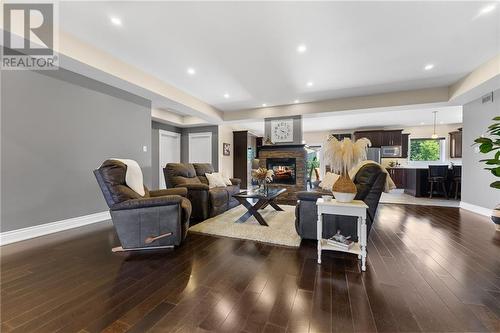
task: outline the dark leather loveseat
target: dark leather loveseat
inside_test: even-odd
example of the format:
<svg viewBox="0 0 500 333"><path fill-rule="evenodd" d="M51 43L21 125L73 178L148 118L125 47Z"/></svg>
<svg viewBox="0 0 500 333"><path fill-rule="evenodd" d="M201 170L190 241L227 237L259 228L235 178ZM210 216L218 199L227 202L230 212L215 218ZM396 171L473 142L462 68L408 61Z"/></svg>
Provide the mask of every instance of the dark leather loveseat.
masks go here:
<svg viewBox="0 0 500 333"><path fill-rule="evenodd" d="M374 220L380 197L384 189L387 174L383 172L379 165L375 164L367 164L360 169L353 180L357 188L357 194L355 199L364 201L369 207L367 210L367 230L368 236ZM296 229L298 234L304 239L317 239L317 213L316 200L325 194L332 195L332 192L319 189L314 191L303 191L297 193L298 201L296 208ZM328 238L334 235L339 228L344 236L351 235L353 240L357 241L357 223L355 217L343 216L325 215L323 218L323 238Z"/></svg>
<svg viewBox="0 0 500 333"><path fill-rule="evenodd" d="M241 180L232 178L231 180L232 184L226 187L221 187L209 188L207 179L204 173L213 173L214 169L211 164L203 163L168 163L164 169L163 169L167 188L187 188L187 198L191 201L193 209L191 217L191 223L197 223L217 215L239 205L238 201L231 196L239 192Z"/></svg>
<svg viewBox="0 0 500 333"><path fill-rule="evenodd" d="M150 191L144 186L145 193L143 197L126 185L126 177L127 165L117 160L106 160L98 169L94 170L94 174L100 187L110 211L111 217L121 243L123 250L129 250L147 248L154 248L178 245L186 238L191 211L191 204L186 197L188 191L184 188L164 190Z"/></svg>

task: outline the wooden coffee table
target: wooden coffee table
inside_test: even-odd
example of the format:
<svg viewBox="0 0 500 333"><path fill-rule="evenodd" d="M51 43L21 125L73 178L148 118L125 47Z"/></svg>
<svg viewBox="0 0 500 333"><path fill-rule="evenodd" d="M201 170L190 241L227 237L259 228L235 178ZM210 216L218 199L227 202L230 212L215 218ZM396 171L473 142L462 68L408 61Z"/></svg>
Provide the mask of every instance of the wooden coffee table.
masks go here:
<svg viewBox="0 0 500 333"><path fill-rule="evenodd" d="M275 200L278 196L287 190L284 188L269 188L266 190L260 189L250 190L246 190L239 193L233 195L241 204L247 208L248 212L241 216L235 223L243 223L247 221L253 215L262 226L268 226L267 222L266 222L262 216L257 210L262 209L269 205L279 212L284 210L276 204ZM257 199L257 202L253 205L246 199Z"/></svg>

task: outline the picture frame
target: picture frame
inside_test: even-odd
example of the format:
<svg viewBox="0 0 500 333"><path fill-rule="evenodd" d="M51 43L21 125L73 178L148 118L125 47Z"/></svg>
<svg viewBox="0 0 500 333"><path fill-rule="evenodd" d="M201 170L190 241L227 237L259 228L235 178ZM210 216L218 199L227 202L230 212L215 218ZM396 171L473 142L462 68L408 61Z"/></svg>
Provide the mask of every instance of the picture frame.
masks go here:
<svg viewBox="0 0 500 333"><path fill-rule="evenodd" d="M230 144L228 143L223 143L223 155L226 156L230 156Z"/></svg>

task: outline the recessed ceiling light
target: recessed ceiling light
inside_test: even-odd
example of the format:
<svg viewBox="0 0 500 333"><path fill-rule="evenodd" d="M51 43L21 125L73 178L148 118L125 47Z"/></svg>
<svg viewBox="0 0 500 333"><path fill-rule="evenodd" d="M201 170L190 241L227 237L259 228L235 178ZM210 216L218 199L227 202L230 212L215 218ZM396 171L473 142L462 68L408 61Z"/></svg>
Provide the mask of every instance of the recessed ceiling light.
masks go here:
<svg viewBox="0 0 500 333"><path fill-rule="evenodd" d="M425 65L424 69L427 71L432 69L434 68L434 64L428 64L426 65Z"/></svg>
<svg viewBox="0 0 500 333"><path fill-rule="evenodd" d="M305 53L307 50L307 46L304 44L300 44L299 46L298 44L297 51L299 53Z"/></svg>
<svg viewBox="0 0 500 333"><path fill-rule="evenodd" d="M120 18L116 17L111 17L110 19L111 23L117 26L121 26L122 24L122 22Z"/></svg>
<svg viewBox="0 0 500 333"><path fill-rule="evenodd" d="M297 98L296 100L294 100L295 105L296 104L300 102Z"/></svg>
<svg viewBox="0 0 500 333"><path fill-rule="evenodd" d="M308 81L306 85L309 87L311 87L315 84L311 81Z"/></svg>
<svg viewBox="0 0 500 333"><path fill-rule="evenodd" d="M496 7L496 4L489 4L484 7L479 11L479 15L483 15L493 11Z"/></svg>
<svg viewBox="0 0 500 333"><path fill-rule="evenodd" d="M194 68L190 67L187 69L187 73L190 75L194 75L196 74L196 70Z"/></svg>
<svg viewBox="0 0 500 333"><path fill-rule="evenodd" d="M267 105L268 104L264 103L263 102L262 107L266 107Z"/></svg>
<svg viewBox="0 0 500 333"><path fill-rule="evenodd" d="M227 92L222 96L227 99L231 96L227 93Z"/></svg>

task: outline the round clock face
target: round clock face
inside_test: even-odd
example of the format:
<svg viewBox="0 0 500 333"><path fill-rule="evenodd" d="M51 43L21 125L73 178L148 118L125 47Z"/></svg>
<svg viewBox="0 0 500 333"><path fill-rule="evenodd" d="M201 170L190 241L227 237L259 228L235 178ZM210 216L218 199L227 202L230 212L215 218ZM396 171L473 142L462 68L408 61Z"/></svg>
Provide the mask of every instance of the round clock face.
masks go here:
<svg viewBox="0 0 500 333"><path fill-rule="evenodd" d="M284 120L285 121L278 121L274 123L273 122L272 131L273 141L276 142L288 142L293 141L293 122Z"/></svg>

